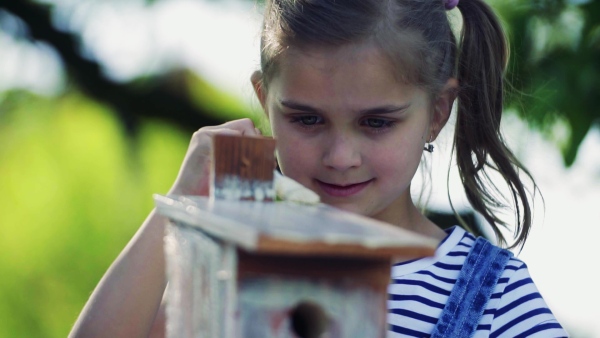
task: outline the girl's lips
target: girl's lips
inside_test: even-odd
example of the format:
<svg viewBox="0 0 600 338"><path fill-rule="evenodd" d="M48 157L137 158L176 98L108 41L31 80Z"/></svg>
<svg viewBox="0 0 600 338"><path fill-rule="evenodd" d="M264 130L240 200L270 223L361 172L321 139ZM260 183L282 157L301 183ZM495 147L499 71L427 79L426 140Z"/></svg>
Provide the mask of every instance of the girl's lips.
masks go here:
<svg viewBox="0 0 600 338"><path fill-rule="evenodd" d="M329 195L335 197L348 197L356 194L363 190L363 189L373 181L373 179L360 183L343 186L326 183L321 181L317 180L316 181L322 190Z"/></svg>

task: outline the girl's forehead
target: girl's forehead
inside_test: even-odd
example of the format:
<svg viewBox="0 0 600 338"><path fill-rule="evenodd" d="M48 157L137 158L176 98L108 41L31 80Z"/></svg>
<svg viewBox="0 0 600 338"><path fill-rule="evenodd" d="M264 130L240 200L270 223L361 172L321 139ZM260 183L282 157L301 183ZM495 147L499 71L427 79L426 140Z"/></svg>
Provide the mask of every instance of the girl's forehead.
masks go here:
<svg viewBox="0 0 600 338"><path fill-rule="evenodd" d="M389 58L378 48L371 44L365 43L361 44L351 44L338 47L315 47L301 48L295 47L287 49L280 57L277 70L269 82L269 91L273 90L285 95L301 94L306 95L315 95L319 94L352 96L358 98L364 97L376 99L381 96L388 96L396 92L405 92L411 89L411 85L399 81L391 62Z"/></svg>
<svg viewBox="0 0 600 338"><path fill-rule="evenodd" d="M416 100L421 101L421 91L415 86L397 81L394 70L388 58L375 47L367 45L351 45L334 48L317 48L301 49L297 48L288 50L280 61L277 71L269 82L268 93L272 103L279 104L283 101L291 101L296 103L309 104L327 111L362 110L384 105L402 106Z"/></svg>
<svg viewBox="0 0 600 338"><path fill-rule="evenodd" d="M383 68L387 67L392 68L392 64L387 56L378 47L371 43L364 42L362 43L355 43L338 46L303 46L299 47L291 46L284 51L280 56L280 67L297 67L301 64L306 64L323 71L330 70L358 63L367 63Z"/></svg>

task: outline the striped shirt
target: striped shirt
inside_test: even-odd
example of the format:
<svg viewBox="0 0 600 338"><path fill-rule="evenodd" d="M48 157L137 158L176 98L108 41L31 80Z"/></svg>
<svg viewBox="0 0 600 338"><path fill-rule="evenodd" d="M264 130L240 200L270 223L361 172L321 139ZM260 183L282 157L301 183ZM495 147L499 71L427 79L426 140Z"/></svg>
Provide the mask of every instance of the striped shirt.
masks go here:
<svg viewBox="0 0 600 338"><path fill-rule="evenodd" d="M476 238L458 226L449 230L449 235L439 246L434 257L420 259L396 264L392 269L392 280L389 286L388 315L389 332L387 337L429 337L435 326L449 297L466 257ZM473 337L568 337L567 333L557 321L543 299L531 278L525 263L513 256L508 263L494 290Z"/></svg>

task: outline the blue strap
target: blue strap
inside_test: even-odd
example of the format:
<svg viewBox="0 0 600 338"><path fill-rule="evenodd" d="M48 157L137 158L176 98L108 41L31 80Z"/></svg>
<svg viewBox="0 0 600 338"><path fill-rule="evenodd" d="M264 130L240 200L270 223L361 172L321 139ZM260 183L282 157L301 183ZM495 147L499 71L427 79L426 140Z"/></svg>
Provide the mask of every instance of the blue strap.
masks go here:
<svg viewBox="0 0 600 338"><path fill-rule="evenodd" d="M458 278L431 336L432 338L453 337L469 337L473 336L491 295L507 263L512 256L512 252L495 246L480 236L469 253L461 270Z"/></svg>

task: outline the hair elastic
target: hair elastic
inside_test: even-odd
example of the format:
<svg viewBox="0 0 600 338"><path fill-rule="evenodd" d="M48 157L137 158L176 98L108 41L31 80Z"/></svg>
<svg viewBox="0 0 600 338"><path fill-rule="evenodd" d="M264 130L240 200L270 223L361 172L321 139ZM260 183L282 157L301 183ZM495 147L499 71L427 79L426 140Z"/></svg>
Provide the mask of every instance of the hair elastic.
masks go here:
<svg viewBox="0 0 600 338"><path fill-rule="evenodd" d="M445 9L447 10L451 10L457 6L459 1L460 0L444 0Z"/></svg>

